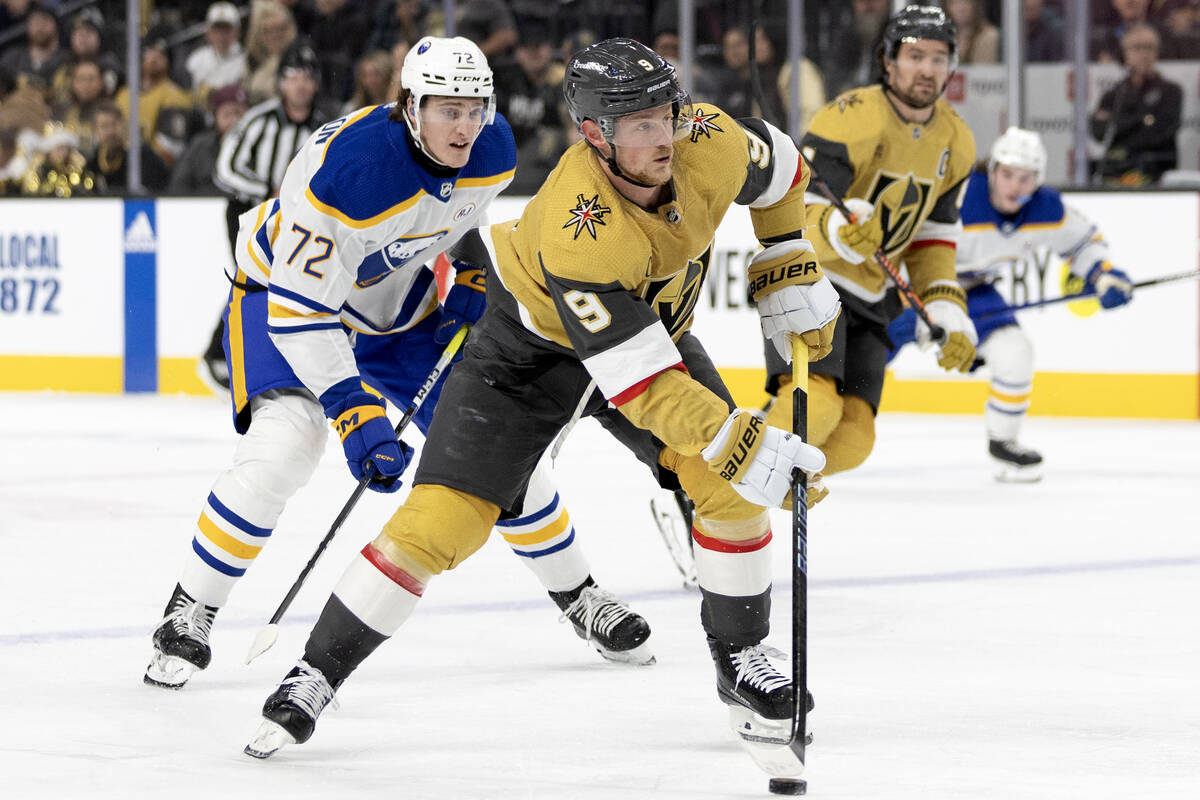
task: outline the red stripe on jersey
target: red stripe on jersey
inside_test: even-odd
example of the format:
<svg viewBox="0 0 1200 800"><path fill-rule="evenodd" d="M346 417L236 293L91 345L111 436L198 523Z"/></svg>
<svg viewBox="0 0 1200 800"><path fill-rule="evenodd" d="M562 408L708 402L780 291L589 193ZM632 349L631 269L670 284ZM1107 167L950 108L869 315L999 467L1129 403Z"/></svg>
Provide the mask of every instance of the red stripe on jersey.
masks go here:
<svg viewBox="0 0 1200 800"><path fill-rule="evenodd" d="M398 566L394 564L379 550L369 543L363 549L361 553L369 562L395 583L410 593L418 597L422 597L425 586L422 582Z"/></svg>
<svg viewBox="0 0 1200 800"><path fill-rule="evenodd" d="M615 406L618 407L630 401L644 392L655 378L660 374L667 370L663 370L638 382L608 400ZM666 369L677 369L686 373L687 371L682 361Z"/></svg>
<svg viewBox="0 0 1200 800"><path fill-rule="evenodd" d="M692 532L693 538L698 545L707 550L731 554L752 552L762 549L772 540L772 533L769 529L763 536L749 540L734 541L718 539L704 535L693 527Z"/></svg>
<svg viewBox="0 0 1200 800"><path fill-rule="evenodd" d="M790 185L789 186L789 190L794 187L799 183L800 183L804 176L804 161L802 156L798 161L797 168Z"/></svg>
<svg viewBox="0 0 1200 800"><path fill-rule="evenodd" d="M909 245L908 250L911 251L931 246L946 246L956 251L956 244L954 241L934 239L927 239L925 240L916 241Z"/></svg>

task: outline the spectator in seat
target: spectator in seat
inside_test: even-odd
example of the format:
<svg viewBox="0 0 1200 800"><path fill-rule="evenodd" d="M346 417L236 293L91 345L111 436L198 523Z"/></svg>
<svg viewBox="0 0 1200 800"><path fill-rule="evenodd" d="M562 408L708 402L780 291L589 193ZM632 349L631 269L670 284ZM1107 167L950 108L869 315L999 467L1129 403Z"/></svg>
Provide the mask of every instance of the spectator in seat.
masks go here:
<svg viewBox="0 0 1200 800"><path fill-rule="evenodd" d="M209 103L213 118L213 126L202 131L192 138L183 154L173 167L167 193L173 195L188 195L221 196L222 192L214 184L214 171L222 139L237 123L245 113L248 107L247 95L241 86L235 84L213 90L209 95Z"/></svg>
<svg viewBox="0 0 1200 800"><path fill-rule="evenodd" d="M818 66L825 82L825 90L831 98L848 89L877 82L879 78L879 62L875 55L885 25L890 15L890 3L886 0L841 0L845 4L850 5L853 13L837 17L840 24L831 27L827 46L821 51Z"/></svg>
<svg viewBox="0 0 1200 800"><path fill-rule="evenodd" d="M1101 144L1104 153L1095 166L1095 172L1104 182L1125 185L1143 185L1157 181L1165 171L1177 166L1177 137L1182 115L1182 88L1158 73L1156 63L1160 41L1157 31L1149 24L1138 23L1130 26L1123 35L1121 45L1128 71L1125 78L1101 97L1098 107L1091 119L1091 133Z"/></svg>
<svg viewBox="0 0 1200 800"><path fill-rule="evenodd" d="M99 65L104 86L104 97L112 97L124 80L124 67L115 54L103 49L104 18L97 9L89 6L84 8L72 19L69 40L69 61L58 69L53 79L53 91L56 101L61 103L70 101L71 83L70 68L74 63L84 59L92 60Z"/></svg>
<svg viewBox="0 0 1200 800"><path fill-rule="evenodd" d="M958 60L960 64L990 64L999 62L1000 37L998 28L986 19L981 0L946 0L945 7L948 15L955 24L958 32Z"/></svg>
<svg viewBox="0 0 1200 800"><path fill-rule="evenodd" d="M65 198L92 195L96 188L95 177L87 167L87 158L78 150L79 141L77 136L58 123L50 123L40 137L35 137L37 153L33 157L22 184L22 194L26 196Z"/></svg>
<svg viewBox="0 0 1200 800"><path fill-rule="evenodd" d="M513 14L507 3L502 0L457 0L455 15L456 34L474 41L490 62L494 64L497 58L510 52L519 39Z"/></svg>
<svg viewBox="0 0 1200 800"><path fill-rule="evenodd" d="M22 153L18 145L18 137L16 128L6 124L0 124L0 197L16 196L20 194L22 180L28 169L28 161Z"/></svg>
<svg viewBox="0 0 1200 800"><path fill-rule="evenodd" d="M389 92L393 75L393 56L389 51L380 50L368 53L358 60L355 70L355 83L354 92L341 109L344 114L366 106L383 104L391 101L397 95Z"/></svg>
<svg viewBox="0 0 1200 800"><path fill-rule="evenodd" d="M141 64L141 91L139 99L138 120L143 140L154 143L160 114L165 108L188 109L193 108L192 95L168 77L170 65L168 45L162 31L152 31L143 42ZM115 100L126 119L130 112L130 101L128 87L123 87L117 94ZM153 146L161 159L171 158L170 149L155 142Z"/></svg>
<svg viewBox="0 0 1200 800"><path fill-rule="evenodd" d="M69 101L55 106L53 112L53 117L62 123L64 129L72 133L77 137L79 150L90 155L95 149L94 116L97 105L108 98L105 89L102 70L98 62L88 58L83 58L74 62L69 69L70 88Z"/></svg>
<svg viewBox="0 0 1200 800"><path fill-rule="evenodd" d="M377 5L367 50L392 50L398 42L403 41L409 45L413 44L428 32L427 18L428 10L420 0L385 0Z"/></svg>
<svg viewBox="0 0 1200 800"><path fill-rule="evenodd" d="M0 59L0 67L15 76L18 88L29 86L45 93L49 93L55 73L68 61L68 54L60 45L59 17L50 5L36 2L30 5L25 21L26 43L9 46Z"/></svg>
<svg viewBox="0 0 1200 800"><path fill-rule="evenodd" d="M727 29L722 39L724 65L714 73L716 88L716 99L723 110L732 117L760 117L781 128L786 127L786 120L781 118L784 107L778 91L778 67L770 39L760 27L756 32L756 55L762 88L768 108L762 108L751 90L749 48L746 32L741 26Z"/></svg>
<svg viewBox="0 0 1200 800"><path fill-rule="evenodd" d="M205 19L206 25L205 44L194 51L187 57L186 68L191 80L191 86L195 101L199 104L207 103L208 93L214 89L240 83L246 74L245 54L239 41L241 22L239 11L233 3L222 0L209 6Z"/></svg>
<svg viewBox="0 0 1200 800"><path fill-rule="evenodd" d="M1025 58L1028 63L1061 62L1065 56L1065 23L1058 10L1045 4L1045 0L1023 0L1023 19L1025 30Z"/></svg>
<svg viewBox="0 0 1200 800"><path fill-rule="evenodd" d="M1200 0L1171 0L1164 9L1165 21L1162 32L1162 46L1160 57L1165 60L1193 60L1200 59Z"/></svg>
<svg viewBox="0 0 1200 800"><path fill-rule="evenodd" d="M1109 63L1122 63L1122 39L1131 26L1138 24L1152 24L1150 17L1150 8L1151 0L1109 0L1109 8L1104 9L1102 3L1093 3L1093 9L1099 7L1099 13L1103 21L1098 22L1093 29L1089 50L1092 60Z"/></svg>
<svg viewBox="0 0 1200 800"><path fill-rule="evenodd" d="M252 106L276 96L277 81L280 59L291 43L297 38L298 32L292 12L276 0L255 0L247 29L246 43L247 75L244 85Z"/></svg>
<svg viewBox="0 0 1200 800"><path fill-rule="evenodd" d="M97 178L98 193L120 195L128 191L127 162L128 154L126 115L114 101L103 101L95 109L94 120L97 148L95 154L88 160L87 167ZM159 156L144 142L140 142L141 180L144 188L151 193L161 192L166 187L169 177L167 167Z"/></svg>

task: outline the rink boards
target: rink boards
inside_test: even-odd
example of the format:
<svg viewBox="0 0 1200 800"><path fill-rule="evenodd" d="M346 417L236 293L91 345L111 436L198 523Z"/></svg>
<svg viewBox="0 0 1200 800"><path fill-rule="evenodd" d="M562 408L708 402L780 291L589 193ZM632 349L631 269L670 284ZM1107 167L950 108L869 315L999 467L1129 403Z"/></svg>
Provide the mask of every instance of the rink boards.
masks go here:
<svg viewBox="0 0 1200 800"><path fill-rule="evenodd" d="M216 199L96 200L0 200L0 391L34 391L208 393L197 375L198 356L204 350L229 288L221 269L230 258L225 231L224 202ZM1037 370L1031 414L1196 419L1200 414L1200 288L1194 280L1147 288L1130 305L1116 311L1090 313L1061 304L1021 313L1020 320L1034 341ZM693 326L742 404L761 404L764 372L756 314L745 299L745 266L757 247L746 209L734 206L718 231ZM1084 193L1066 199L1098 223L1111 243L1114 262L1138 281L1200 267L1200 201L1194 191L1132 194ZM908 347L893 363L883 401L884 410L980 414L986 394L986 376L947 376L929 355ZM998 286L1017 303L1061 295L1061 264L1044 252L1009 270ZM525 200L503 197L490 209L493 222L518 217Z"/></svg>

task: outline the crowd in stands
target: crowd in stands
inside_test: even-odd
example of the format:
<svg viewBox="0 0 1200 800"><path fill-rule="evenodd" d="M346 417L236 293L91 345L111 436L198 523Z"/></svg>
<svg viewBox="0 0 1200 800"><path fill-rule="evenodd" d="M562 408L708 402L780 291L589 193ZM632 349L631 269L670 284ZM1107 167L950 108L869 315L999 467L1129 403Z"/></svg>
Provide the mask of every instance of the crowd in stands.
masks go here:
<svg viewBox="0 0 1200 800"><path fill-rule="evenodd" d="M250 108L279 95L284 55L302 43L314 52L320 65L314 104L324 118L395 99L400 65L410 46L425 34L444 34L446 23L442 0L171 0L142 0L141 82L137 113L142 140L132 145L126 140L131 97L125 80L125 0L0 0L0 194L64 196L126 192L125 167L131 145L139 148L144 188L151 193L214 194L213 169L222 138ZM495 69L499 108L513 125L522 166L511 193L532 193L575 135L563 108L560 88L564 62L577 47L615 34L638 37L672 60L679 59L678 0L457 0L454 31L477 42ZM750 52L743 0L695 0L696 57L691 86L694 99L716 101L732 115L758 115L785 127L794 77L785 62L786 1L767 0L754 49L761 77L763 104L749 91ZM877 80L876 49L892 0L806 2L806 59L800 64L801 126L828 99L848 88ZM1093 0L1089 56L1096 61L1123 61L1123 39L1130 30L1150 28L1159 59L1200 58L1200 0ZM946 9L959 27L961 64L996 63L1001 58L1000 0L945 0ZM1023 0L1026 61L1060 61L1071 54L1063 0ZM1096 130L1111 137L1115 127L1103 119Z"/></svg>

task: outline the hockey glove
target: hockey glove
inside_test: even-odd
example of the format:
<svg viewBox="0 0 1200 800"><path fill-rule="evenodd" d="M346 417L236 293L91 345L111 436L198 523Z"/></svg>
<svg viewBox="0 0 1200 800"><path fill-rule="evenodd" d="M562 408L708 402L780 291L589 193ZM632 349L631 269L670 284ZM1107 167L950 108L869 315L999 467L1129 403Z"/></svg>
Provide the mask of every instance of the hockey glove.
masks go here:
<svg viewBox="0 0 1200 800"><path fill-rule="evenodd" d="M797 334L808 347L810 361L818 360L830 352L836 322L841 306L837 292L820 268L810 242L799 239L785 241L765 248L754 256L748 268L749 292L757 307L764 336L771 340L785 362L791 362L790 334Z"/></svg>
<svg viewBox="0 0 1200 800"><path fill-rule="evenodd" d="M382 401L367 392L356 392L347 396L341 405L342 409L332 423L341 439L349 469L356 480L362 481L369 467L373 467L373 474L368 488L380 492L389 493L397 491L401 486L400 478L414 452L410 446L397 440L395 432L386 416Z"/></svg>
<svg viewBox="0 0 1200 800"><path fill-rule="evenodd" d="M1094 290L1103 308L1108 309L1114 308L1128 303L1132 299L1133 285L1128 275L1123 271L1114 267L1106 261L1096 263L1089 272L1087 278L1088 285Z"/></svg>
<svg viewBox="0 0 1200 800"><path fill-rule="evenodd" d="M448 344L458 329L465 324L474 325L483 314L486 306L485 299L486 279L483 271L455 259L456 276L454 284L449 290L443 304L442 320L434 332L434 339L437 344Z"/></svg>
<svg viewBox="0 0 1200 800"><path fill-rule="evenodd" d="M818 227L819 232L828 242L831 248L846 262L852 264L860 264L872 257L882 244L883 234L881 215L876 214L874 206L866 200L859 198L850 198L845 201L845 205L855 218L856 222L849 222L839 209L831 205L822 213Z"/></svg>
<svg viewBox="0 0 1200 800"><path fill-rule="evenodd" d="M946 337L943 342L933 342L929 326L917 315L915 335L919 349L926 350L935 343L939 346L938 364L948 371L968 372L974 363L978 338L974 325L966 313L965 294L955 282L936 282L921 296L926 310L933 322L944 330Z"/></svg>
<svg viewBox="0 0 1200 800"><path fill-rule="evenodd" d="M742 409L736 409L726 420L711 443L700 452L710 468L729 481L737 493L753 504L769 508L779 508L789 496L792 468L799 467L812 476L824 468L826 459L821 451L803 442L799 436L768 426L762 418Z"/></svg>

